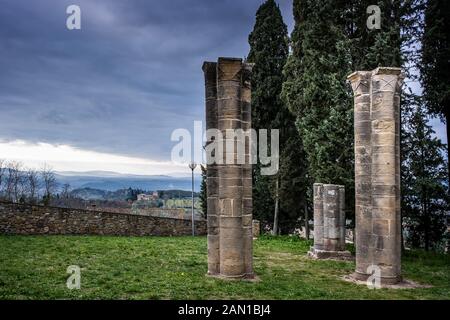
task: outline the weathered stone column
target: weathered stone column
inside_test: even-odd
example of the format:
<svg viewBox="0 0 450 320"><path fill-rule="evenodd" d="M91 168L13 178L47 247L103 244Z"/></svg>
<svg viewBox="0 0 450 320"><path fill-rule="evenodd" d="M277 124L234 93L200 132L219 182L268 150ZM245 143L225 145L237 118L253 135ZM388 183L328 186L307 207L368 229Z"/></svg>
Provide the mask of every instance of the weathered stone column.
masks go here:
<svg viewBox="0 0 450 320"><path fill-rule="evenodd" d="M324 188L323 184L316 183L313 187L313 191L314 195L313 194L314 214L314 249L315 251L324 249L323 239L324 237L324 215L323 211L324 207L323 198Z"/></svg>
<svg viewBox="0 0 450 320"><path fill-rule="evenodd" d="M226 163L219 166L219 197L220 219L220 275L227 277L243 277L245 273L243 220L242 213L242 197L243 193L242 176L242 165L237 164L232 159L237 159L237 148L232 148L235 150L227 150L227 137L229 130L241 129L241 77L242 61L239 59L227 59L219 58L217 71L218 73L218 119L219 123L218 127L225 139L224 152Z"/></svg>
<svg viewBox="0 0 450 320"><path fill-rule="evenodd" d="M259 220L253 220L252 225L252 227L253 239L257 239L260 236L261 232L261 224Z"/></svg>
<svg viewBox="0 0 450 320"><path fill-rule="evenodd" d="M314 246L308 254L314 258L323 259L331 258L336 259L351 259L350 253L345 250L345 190L344 186L325 184L316 184L314 186Z"/></svg>
<svg viewBox="0 0 450 320"><path fill-rule="evenodd" d="M216 155L207 154L207 208L208 212L207 219L208 259L208 275L218 275L220 272L219 249L219 243L218 188L219 181L217 165L212 161L211 157ZM205 62L203 68L205 79L206 123L206 129L218 129L217 90L217 63L209 62ZM206 141L206 145L213 143L212 139L211 141Z"/></svg>
<svg viewBox="0 0 450 320"><path fill-rule="evenodd" d="M354 116L355 156L355 216L356 224L355 233L356 261L356 272L359 274L365 274L369 264L369 246L371 235L372 222L371 207L371 168L372 164L371 159L371 129L370 106L371 100L370 96L371 80L371 72L356 72L350 77L354 94Z"/></svg>
<svg viewBox="0 0 450 320"><path fill-rule="evenodd" d="M356 211L356 268L354 277L360 280L366 280L372 271L367 269L372 266L380 268L382 284L394 284L401 281L401 236L400 203L400 123L399 115L401 86L404 77L399 68L378 68L371 72L356 72L349 76L355 96L355 175Z"/></svg>
<svg viewBox="0 0 450 320"><path fill-rule="evenodd" d="M340 217L339 226L339 250L341 251L345 251L346 249L346 225L345 204L345 187L343 186L339 186L339 206L340 204L339 213L339 219Z"/></svg>
<svg viewBox="0 0 450 320"><path fill-rule="evenodd" d="M324 187L324 208L323 212L324 228L324 238L323 236L324 250L327 251L340 251L340 232L341 228L340 224L341 220L340 215L341 211L340 204L339 190L339 186L326 184Z"/></svg>
<svg viewBox="0 0 450 320"><path fill-rule="evenodd" d="M251 65L234 58L219 58L218 63L205 63L204 67L207 90L207 128L211 129L214 125L221 132L223 139L217 141L223 148L222 157L215 156L217 164L208 166L208 187L212 186L213 190L208 190L208 274L228 278L253 278L252 240L252 167L249 161L250 155L249 143L241 155L238 146L242 141L242 137L236 136L236 130L246 130L251 128L251 92L250 83ZM216 215L210 219L210 206ZM208 111L210 107L215 109L216 114ZM209 84L217 89L210 88ZM241 161L243 156L245 161Z"/></svg>
<svg viewBox="0 0 450 320"><path fill-rule="evenodd" d="M252 195L252 173L251 134L243 136L244 140L242 141L245 145L245 162L242 166L242 183L243 187L242 202L243 229L244 235L244 249L245 271L247 277L253 277L253 221L253 217L252 212L253 208ZM241 127L244 131L249 133L252 127L251 116L251 78L252 65L248 64L243 64L242 68L241 83Z"/></svg>

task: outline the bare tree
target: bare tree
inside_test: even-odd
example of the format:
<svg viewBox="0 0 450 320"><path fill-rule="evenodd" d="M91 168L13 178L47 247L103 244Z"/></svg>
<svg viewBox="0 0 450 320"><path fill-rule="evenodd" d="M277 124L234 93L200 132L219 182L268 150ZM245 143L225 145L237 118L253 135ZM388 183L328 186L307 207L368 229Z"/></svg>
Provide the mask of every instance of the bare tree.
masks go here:
<svg viewBox="0 0 450 320"><path fill-rule="evenodd" d="M15 161L12 161L7 164L6 173L6 185L5 194L6 198L10 201L18 202L23 194L23 163Z"/></svg>
<svg viewBox="0 0 450 320"><path fill-rule="evenodd" d="M52 168L46 165L45 164L41 170L41 175L45 193L44 196L44 204L47 205L50 203L51 197L55 190L57 186L55 174Z"/></svg>
<svg viewBox="0 0 450 320"><path fill-rule="evenodd" d="M2 198L2 190L6 169L6 161L4 159L0 159L0 198Z"/></svg>
<svg viewBox="0 0 450 320"><path fill-rule="evenodd" d="M16 171L16 176L17 186L15 190L15 196L16 202L22 202L22 203L26 202L27 192L27 183L28 185L27 178L27 174L24 168L22 167L21 166L20 170Z"/></svg>
<svg viewBox="0 0 450 320"><path fill-rule="evenodd" d="M39 174L36 170L30 169L29 169L26 174L26 187L28 198L31 203L35 203L36 201L39 188L40 185L39 180Z"/></svg>
<svg viewBox="0 0 450 320"><path fill-rule="evenodd" d="M70 192L71 188L70 184L66 183L65 183L62 188L61 195L62 198L66 199L70 198Z"/></svg>

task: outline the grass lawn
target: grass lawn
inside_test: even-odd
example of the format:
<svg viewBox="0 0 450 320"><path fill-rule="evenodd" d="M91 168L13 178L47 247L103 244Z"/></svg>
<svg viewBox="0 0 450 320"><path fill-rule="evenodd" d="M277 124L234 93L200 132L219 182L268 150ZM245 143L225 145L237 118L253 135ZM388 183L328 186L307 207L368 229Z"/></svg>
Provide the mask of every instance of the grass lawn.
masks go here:
<svg viewBox="0 0 450 320"><path fill-rule="evenodd" d="M85 236L0 236L0 299L450 299L450 256L417 251L409 252L403 257L403 272L405 277L420 283L433 285L433 287L410 290L396 290L390 289L370 290L366 287L344 282L339 278L354 271L354 262L314 261L305 256L311 242L289 237L263 237L254 242L255 270L262 281L254 283L241 281L226 281L205 277L207 266L206 237L145 237L141 238ZM68 265L77 265L81 267L81 290L67 290L66 285Z"/></svg>

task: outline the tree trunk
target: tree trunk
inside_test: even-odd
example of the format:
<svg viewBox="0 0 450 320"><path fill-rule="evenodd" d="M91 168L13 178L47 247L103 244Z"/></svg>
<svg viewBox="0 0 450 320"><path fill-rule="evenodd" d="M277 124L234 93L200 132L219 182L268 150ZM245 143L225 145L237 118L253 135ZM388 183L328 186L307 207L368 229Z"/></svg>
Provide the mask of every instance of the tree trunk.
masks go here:
<svg viewBox="0 0 450 320"><path fill-rule="evenodd" d="M305 227L305 235L307 240L309 240L310 237L309 236L310 231L309 230L309 222L308 207L307 202L305 199L304 209Z"/></svg>
<svg viewBox="0 0 450 320"><path fill-rule="evenodd" d="M425 197L424 213L425 217L424 217L426 222L425 225L425 240L424 238L425 244L425 251L429 251L430 247L430 218L428 210L427 200Z"/></svg>
<svg viewBox="0 0 450 320"><path fill-rule="evenodd" d="M273 235L278 235L279 230L278 229L279 211L279 177L277 177L276 182L276 189L275 202L275 206L274 219L273 232L272 230Z"/></svg>
<svg viewBox="0 0 450 320"><path fill-rule="evenodd" d="M401 230L400 234L401 238L401 252L404 253L405 251L405 241L403 231L403 211L401 208L400 215L400 220Z"/></svg>

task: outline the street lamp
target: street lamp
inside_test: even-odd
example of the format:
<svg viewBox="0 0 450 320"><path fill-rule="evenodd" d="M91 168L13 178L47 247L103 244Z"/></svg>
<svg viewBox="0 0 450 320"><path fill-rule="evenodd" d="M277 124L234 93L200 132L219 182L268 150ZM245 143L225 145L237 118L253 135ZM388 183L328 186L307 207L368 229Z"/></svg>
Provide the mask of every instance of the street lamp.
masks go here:
<svg viewBox="0 0 450 320"><path fill-rule="evenodd" d="M190 170L191 168L192 176L192 216L191 214L192 222L192 236L195 236L195 232L194 215L194 171L197 165L196 163L192 161L189 165Z"/></svg>

